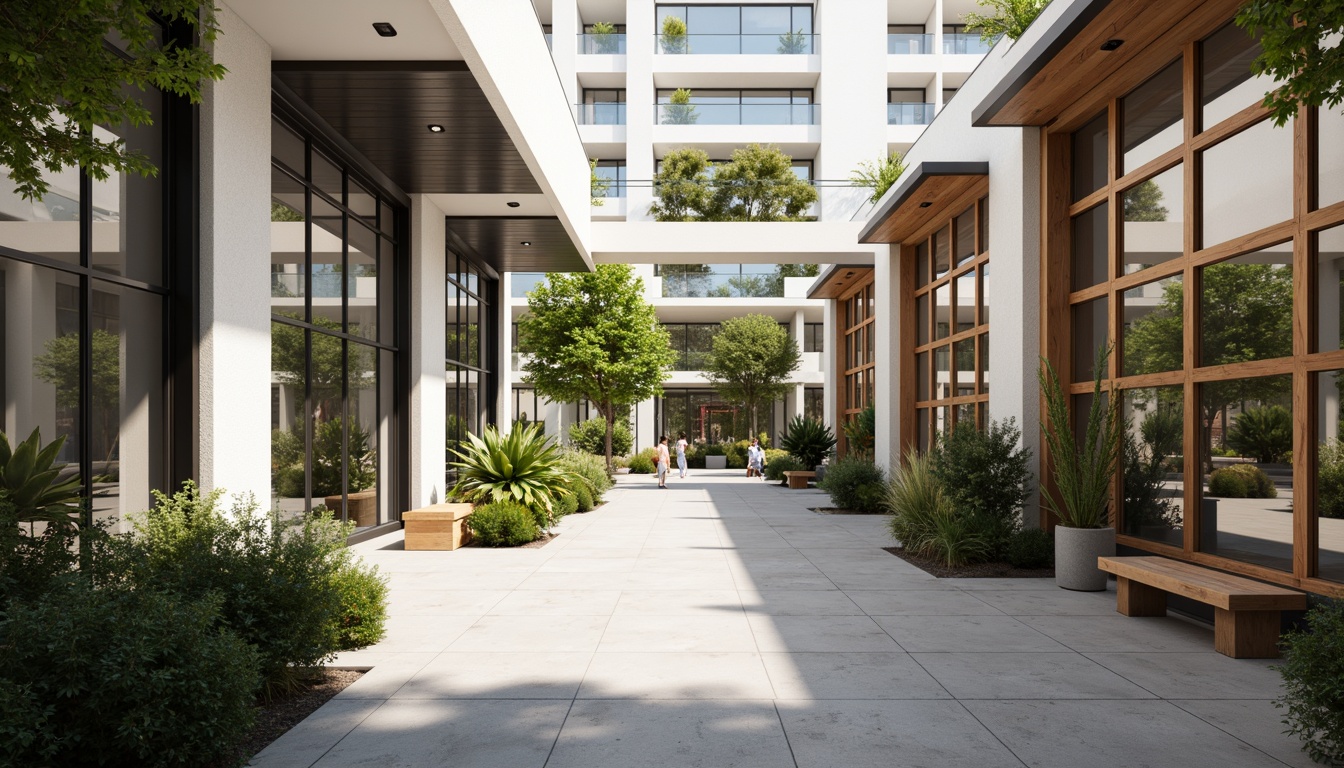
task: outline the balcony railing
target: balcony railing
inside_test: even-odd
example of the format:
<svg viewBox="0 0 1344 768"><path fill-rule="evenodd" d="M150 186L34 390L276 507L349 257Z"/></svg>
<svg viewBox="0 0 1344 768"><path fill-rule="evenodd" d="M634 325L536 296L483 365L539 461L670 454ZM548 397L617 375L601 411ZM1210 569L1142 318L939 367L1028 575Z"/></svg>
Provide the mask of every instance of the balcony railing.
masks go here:
<svg viewBox="0 0 1344 768"><path fill-rule="evenodd" d="M585 103L575 105L576 122L581 125L626 125L626 103Z"/></svg>
<svg viewBox="0 0 1344 768"><path fill-rule="evenodd" d="M276 298L298 297L308 295L320 299L338 299L347 294L353 298L360 298L360 278L371 281L373 276L349 275L334 273L320 273L309 276L301 273L271 273L271 297Z"/></svg>
<svg viewBox="0 0 1344 768"><path fill-rule="evenodd" d="M778 298L783 296L783 280L775 274L767 273L724 274L720 273L686 274L662 274L662 296L666 298ZM700 368L688 368L682 370L700 370Z"/></svg>
<svg viewBox="0 0 1344 768"><path fill-rule="evenodd" d="M936 105L928 103L902 102L902 103L888 103L888 125L926 125L932 122Z"/></svg>
<svg viewBox="0 0 1344 768"><path fill-rule="evenodd" d="M627 182L623 180L608 179L599 176L600 182L606 186L600 190L594 189L593 197L607 199L622 198L627 197Z"/></svg>
<svg viewBox="0 0 1344 768"><path fill-rule="evenodd" d="M979 35L967 34L943 34L942 53L949 54L963 54L982 55L988 53L997 39L986 44Z"/></svg>
<svg viewBox="0 0 1344 768"><path fill-rule="evenodd" d="M785 34L716 34L656 35L656 52L664 54L744 55L796 55L817 53L818 35L802 33Z"/></svg>
<svg viewBox="0 0 1344 768"><path fill-rule="evenodd" d="M626 35L622 33L609 33L605 34L591 33L579 33L578 54L611 55L626 55Z"/></svg>
<svg viewBox="0 0 1344 768"><path fill-rule="evenodd" d="M656 104L655 124L663 125L816 125L819 121L819 104Z"/></svg>
<svg viewBox="0 0 1344 768"><path fill-rule="evenodd" d="M888 41L888 53L893 55L914 54L931 54L933 50L933 35L916 33L890 33L887 35Z"/></svg>

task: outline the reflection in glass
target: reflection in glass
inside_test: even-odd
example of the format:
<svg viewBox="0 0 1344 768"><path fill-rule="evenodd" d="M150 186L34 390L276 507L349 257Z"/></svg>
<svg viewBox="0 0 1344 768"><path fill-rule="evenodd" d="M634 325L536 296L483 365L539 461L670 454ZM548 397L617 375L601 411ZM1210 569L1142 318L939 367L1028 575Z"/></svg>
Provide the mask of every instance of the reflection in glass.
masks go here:
<svg viewBox="0 0 1344 768"><path fill-rule="evenodd" d="M1316 236L1318 284L1316 299L1318 324L1317 329L1317 351L1329 351L1344 348L1344 312L1340 311L1344 296L1344 225L1320 231Z"/></svg>
<svg viewBox="0 0 1344 768"><path fill-rule="evenodd" d="M950 332L951 312L951 287L949 283L944 283L932 291L935 297L934 306L934 340L940 340L948 337Z"/></svg>
<svg viewBox="0 0 1344 768"><path fill-rule="evenodd" d="M271 152L273 159L282 163L286 166L297 176L302 177L305 172L305 162L306 152L304 140L281 123L273 118L271 133Z"/></svg>
<svg viewBox="0 0 1344 768"><path fill-rule="evenodd" d="M979 358L979 367L981 384L980 387L980 394L989 394L989 334L985 333L978 336Z"/></svg>
<svg viewBox="0 0 1344 768"><path fill-rule="evenodd" d="M1103 297L1098 299L1078 304L1073 306L1073 380L1079 382L1093 380L1093 372L1098 350L1108 342L1109 336L1107 329L1108 317L1108 300Z"/></svg>
<svg viewBox="0 0 1344 768"><path fill-rule="evenodd" d="M1108 203L1101 204L1072 218L1072 290L1079 290L1109 280L1108 255Z"/></svg>
<svg viewBox="0 0 1344 768"><path fill-rule="evenodd" d="M989 250L989 207L988 198L986 197L979 200L979 252L983 253Z"/></svg>
<svg viewBox="0 0 1344 768"><path fill-rule="evenodd" d="M271 410L272 418L271 460L272 472L272 507L287 513L297 514L307 510L306 437L306 373L302 358L306 332L288 325L272 322L271 332L272 358Z"/></svg>
<svg viewBox="0 0 1344 768"><path fill-rule="evenodd" d="M917 400L923 402L931 399L930 382L930 352L924 352L916 355Z"/></svg>
<svg viewBox="0 0 1344 768"><path fill-rule="evenodd" d="M959 266L974 258L976 253L975 246L975 210L973 205L955 218L954 223L956 242L955 246L956 264Z"/></svg>
<svg viewBox="0 0 1344 768"><path fill-rule="evenodd" d="M1261 101L1265 93L1273 89L1273 80L1265 75L1253 75L1251 63L1262 51L1259 41L1231 23L1204 40L1200 46L1202 55L1201 80L1202 129L1207 130L1243 109Z"/></svg>
<svg viewBox="0 0 1344 768"><path fill-rule="evenodd" d="M319 152L313 151L311 155L311 180L315 188L327 194L331 199L340 204L344 204L343 179L342 172L338 166Z"/></svg>
<svg viewBox="0 0 1344 768"><path fill-rule="evenodd" d="M956 281L956 332L968 331L975 326L976 295L975 291L976 281L976 271L972 269L957 276Z"/></svg>
<svg viewBox="0 0 1344 768"><path fill-rule="evenodd" d="M1126 534L1182 548L1184 527L1182 462L1184 454L1183 387L1175 386L1125 390L1123 402L1125 428L1122 461L1124 489L1122 508L1122 531Z"/></svg>
<svg viewBox="0 0 1344 768"><path fill-rule="evenodd" d="M916 325L917 333L916 344L921 346L930 342L930 321L929 317L930 297L928 293L918 296L915 301L916 311Z"/></svg>
<svg viewBox="0 0 1344 768"><path fill-rule="evenodd" d="M922 241L916 247L916 287L922 287L930 282L930 269L929 250L927 241Z"/></svg>
<svg viewBox="0 0 1344 768"><path fill-rule="evenodd" d="M90 266L101 271L155 284L163 283L163 183L156 177L144 177L135 173L118 173L113 170L105 180L90 179L93 251L90 255ZM142 102L153 118L153 124L134 126L124 124L109 130L101 126L94 126L93 135L97 140L107 142L123 141L126 150L146 157L158 168L164 168L164 144L162 132L162 94L154 89L143 90L128 88L122 92Z"/></svg>
<svg viewBox="0 0 1344 768"><path fill-rule="evenodd" d="M1288 463L1293 441L1291 376L1283 375L1206 383L1200 386L1201 418L1201 471L1204 475L1200 548L1224 557L1286 571L1292 571L1293 539L1292 495L1293 467Z"/></svg>
<svg viewBox="0 0 1344 768"><path fill-rule="evenodd" d="M372 340L378 340L378 259L379 237L360 223L358 219L351 219L349 223L349 238L344 286L347 303L348 333Z"/></svg>
<svg viewBox="0 0 1344 768"><path fill-rule="evenodd" d="M1072 201L1076 202L1105 185L1108 180L1108 116L1105 110L1091 122L1074 132L1071 138L1072 162Z"/></svg>
<svg viewBox="0 0 1344 768"><path fill-rule="evenodd" d="M1316 374L1318 387L1317 404L1317 438L1320 442L1312 475L1316 483L1316 496L1318 551L1318 574L1321 578L1344 583L1344 446L1341 419L1344 415L1340 405L1344 391L1344 371L1334 370Z"/></svg>
<svg viewBox="0 0 1344 768"><path fill-rule="evenodd" d="M1145 284L1125 291L1123 295L1123 342L1122 369L1125 376L1180 370L1184 362L1183 275L1178 275Z"/></svg>
<svg viewBox="0 0 1344 768"><path fill-rule="evenodd" d="M917 445L921 452L927 451L931 449L930 423L930 409L924 408L916 409Z"/></svg>
<svg viewBox="0 0 1344 768"><path fill-rule="evenodd" d="M955 383L954 395L959 396L967 396L976 394L975 387L975 344L974 337L966 340L954 343Z"/></svg>
<svg viewBox="0 0 1344 768"><path fill-rule="evenodd" d="M945 228L934 232L934 271L933 276L935 280L945 275L950 270L950 258L949 231Z"/></svg>
<svg viewBox="0 0 1344 768"><path fill-rule="evenodd" d="M1182 59L1176 61L1121 99L1121 130L1123 173L1134 170L1165 152L1179 145L1183 139Z"/></svg>
<svg viewBox="0 0 1344 768"><path fill-rule="evenodd" d="M1337 105L1332 108L1319 107L1316 175L1317 185L1317 207L1321 208L1344 201L1344 105Z"/></svg>
<svg viewBox="0 0 1344 768"><path fill-rule="evenodd" d="M950 374L950 350L947 345L933 349L935 384L934 398L940 400L949 398L953 396Z"/></svg>
<svg viewBox="0 0 1344 768"><path fill-rule="evenodd" d="M1178 165L1151 179L1141 182L1122 193L1124 219L1122 249L1123 274L1128 274L1181 257L1184 247L1183 166Z"/></svg>
<svg viewBox="0 0 1344 768"><path fill-rule="evenodd" d="M1202 268L1200 333L1201 349L1200 366L1210 366L1284 357L1292 355L1293 276L1291 243L1285 243Z"/></svg>
<svg viewBox="0 0 1344 768"><path fill-rule="evenodd" d="M1293 213L1293 132L1290 127L1276 128L1271 120L1266 119L1203 152L1202 209L1203 247L1208 247L1289 219ZM1255 158L1257 173L1246 173L1246 160L1251 157Z"/></svg>
<svg viewBox="0 0 1344 768"><path fill-rule="evenodd" d="M361 528L379 523L378 482L380 434L377 391L378 385L377 350L357 343L347 343L349 371L347 413L348 431L346 437L345 465L346 517Z"/></svg>
<svg viewBox="0 0 1344 768"><path fill-rule="evenodd" d="M979 292L980 307L979 324L988 324L990 319L989 312L989 298L987 289L989 277L989 264L985 263L979 268L981 280Z"/></svg>

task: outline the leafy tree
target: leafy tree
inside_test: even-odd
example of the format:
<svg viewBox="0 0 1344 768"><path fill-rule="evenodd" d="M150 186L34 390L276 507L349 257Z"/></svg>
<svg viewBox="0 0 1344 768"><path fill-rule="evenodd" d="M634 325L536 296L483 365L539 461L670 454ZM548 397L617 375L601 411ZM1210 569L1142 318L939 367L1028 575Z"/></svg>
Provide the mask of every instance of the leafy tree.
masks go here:
<svg viewBox="0 0 1344 768"><path fill-rule="evenodd" d="M695 148L686 148L669 152L664 156L661 166L653 181L657 198L650 208L650 212L657 221L693 221L703 218L706 212L711 210L710 172L713 167L706 152Z"/></svg>
<svg viewBox="0 0 1344 768"><path fill-rule="evenodd" d="M745 148L734 150L730 161L718 167L713 180L713 212L720 212L726 221L799 221L805 209L818 199L816 188L796 175L792 168L792 158L775 147L752 144Z"/></svg>
<svg viewBox="0 0 1344 768"><path fill-rule="evenodd" d="M1262 52L1252 63L1252 71L1259 75L1269 75L1280 84L1275 90L1267 93L1262 103L1269 110L1276 125L1281 126L1297 114L1299 107L1335 106L1344 101L1344 47L1337 42L1327 46L1325 42L1344 29L1344 2L1317 0L1248 0L1239 11L1235 21L1238 26L1252 34L1259 34Z"/></svg>
<svg viewBox="0 0 1344 768"><path fill-rule="evenodd" d="M608 22L597 22L592 25L590 34L592 35L594 44L594 52L600 54L612 54L617 52L619 40L616 36L616 26Z"/></svg>
<svg viewBox="0 0 1344 768"><path fill-rule="evenodd" d="M784 296L784 279L791 277L817 277L820 273L819 264L778 264L775 273L771 278L772 290L771 296Z"/></svg>
<svg viewBox="0 0 1344 768"><path fill-rule="evenodd" d="M1049 2L1049 0L979 0L979 5L990 12L986 14L968 13L963 18L969 31L979 31L982 40L990 44L1001 35L1007 35L1010 39L1017 40L1037 17Z"/></svg>
<svg viewBox="0 0 1344 768"><path fill-rule="evenodd" d="M662 123L669 125L692 125L698 122L698 114L696 108L690 101L692 94L689 89L677 88L669 98L669 103L664 107Z"/></svg>
<svg viewBox="0 0 1344 768"><path fill-rule="evenodd" d="M101 445L107 447L109 460L114 446L115 424L120 422L120 336L101 329L95 329L92 334L91 401L93 412L90 416L98 426L102 440ZM81 376L79 334L70 333L49 339L45 344L46 351L34 359L35 375L55 388L57 407L74 409L80 407L80 386Z"/></svg>
<svg viewBox="0 0 1344 768"><path fill-rule="evenodd" d="M614 424L621 408L660 394L666 373L676 359L666 329L658 323L654 308L643 297L643 281L635 277L629 264L603 264L593 272L568 274L548 273L547 280L528 294L529 313L518 322L521 351L532 355L524 367L525 379L542 396L554 402L592 401L606 422L605 457L610 470Z"/></svg>
<svg viewBox="0 0 1344 768"><path fill-rule="evenodd" d="M1158 185L1151 179L1138 185L1125 193L1123 201L1124 209L1124 222L1159 222L1166 221L1169 211L1162 203L1164 194Z"/></svg>
<svg viewBox="0 0 1344 768"><path fill-rule="evenodd" d="M770 403L787 393L791 386L787 383L790 376L798 367L800 359L797 344L774 319L764 315L754 314L728 320L722 324L720 331L714 338L711 351L705 363L705 376L726 400L743 403L751 414L750 434L758 434L757 411L761 404Z"/></svg>
<svg viewBox="0 0 1344 768"><path fill-rule="evenodd" d="M312 362L311 375L305 375L305 329L282 323L272 323L272 365L273 375L279 383L296 387L301 398L305 383L310 386L315 410L320 410L324 421L339 416L343 382L348 378L352 389L367 385L373 362L372 355L367 347L353 343L349 344L349 359L347 365L342 364L343 339L319 332L312 332ZM318 328L337 331L342 330L340 321L315 315L310 322ZM298 315L281 313L283 316L300 319Z"/></svg>
<svg viewBox="0 0 1344 768"><path fill-rule="evenodd" d="M213 4L199 0L83 0L79 2L0 2L0 80L5 96L0 102L0 166L6 167L19 195L26 199L41 199L50 188L42 173L80 165L94 180L107 180L112 172L154 176L158 170L146 155L128 150L122 139L98 137L94 126L151 125L152 113L135 93L152 87L200 103L202 80L222 80L226 68L213 62L210 51L197 43L212 41L218 31ZM190 30L190 39L160 39L156 15ZM118 39L127 55L123 56L105 44L109 38Z"/></svg>
<svg viewBox="0 0 1344 768"><path fill-rule="evenodd" d="M905 168L902 156L899 152L892 152L883 159L872 161L861 162L858 168L851 173L851 181L857 186L871 188L873 191L869 199L871 203L876 203L904 172Z"/></svg>

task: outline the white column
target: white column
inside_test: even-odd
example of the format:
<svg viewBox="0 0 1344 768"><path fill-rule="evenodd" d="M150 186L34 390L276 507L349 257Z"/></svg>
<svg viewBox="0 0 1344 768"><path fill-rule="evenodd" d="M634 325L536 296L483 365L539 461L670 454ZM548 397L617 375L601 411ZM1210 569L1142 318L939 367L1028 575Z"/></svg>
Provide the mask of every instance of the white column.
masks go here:
<svg viewBox="0 0 1344 768"><path fill-rule="evenodd" d="M511 313L508 304L508 295L509 285L505 273L499 282L499 293L492 307L494 326L499 329L500 337L492 370L496 372L495 379L496 427L506 434L511 429L514 419L511 377L509 371L511 360Z"/></svg>
<svg viewBox="0 0 1344 768"><path fill-rule="evenodd" d="M816 99L820 104L822 147L815 170L816 178L824 180L846 180L861 162L878 160L886 155L886 37L887 3L881 0L847 0L843 4L817 16L818 43L822 65ZM863 193L847 194L844 188L827 188L821 199L822 218L847 220L863 201Z"/></svg>
<svg viewBox="0 0 1344 768"><path fill-rule="evenodd" d="M412 195L411 296L410 389L410 488L409 509L418 508L445 500L446 384L445 374L446 228L444 213L424 195Z"/></svg>
<svg viewBox="0 0 1344 768"><path fill-rule="evenodd" d="M789 422L795 415L802 415L805 410L805 386L800 382L795 384L792 396L786 399L786 407L783 415L784 423L777 425L781 434ZM797 309L792 322L792 334L797 343L800 355L805 347L804 341L806 328L804 309ZM777 436L772 435L772 440Z"/></svg>
<svg viewBox="0 0 1344 768"><path fill-rule="evenodd" d="M200 114L201 168L200 341L199 351L200 403L200 484L203 490L225 488L234 493L250 492L263 501L270 496L270 390L271 386L269 298L270 242L270 196L271 50L265 41L225 5L217 17L222 32L213 44L214 60L229 69L223 81L207 82Z"/></svg>
<svg viewBox="0 0 1344 768"><path fill-rule="evenodd" d="M5 394L3 427L12 444L25 440L34 429L39 429L44 446L55 439L56 390L54 385L37 378L32 361L47 352L46 343L56 337L56 272L15 260L5 265ZM69 456L76 455L67 448L62 452Z"/></svg>
<svg viewBox="0 0 1344 768"><path fill-rule="evenodd" d="M842 385L836 366L838 339L838 330L839 312L838 303L834 298L824 302L824 315L825 349L822 355L821 368L825 385L823 392L823 409L822 420L834 429L839 429L837 407L838 409L838 387Z"/></svg>
<svg viewBox="0 0 1344 768"><path fill-rule="evenodd" d="M888 469L899 463L901 451L900 440L902 419L913 418L913 414L901 414L899 391L899 367L907 362L901 358L900 339L900 303L903 297L899 265L899 245L879 246L874 258L874 295L876 312L874 344L876 381L874 392L876 422L875 426L874 459L878 466Z"/></svg>
<svg viewBox="0 0 1344 768"><path fill-rule="evenodd" d="M552 0L551 6L552 44L551 54L557 72L561 73L561 85L571 106L580 102L581 94L575 74L577 65L578 37L582 27L576 0Z"/></svg>
<svg viewBox="0 0 1344 768"><path fill-rule="evenodd" d="M652 151L653 130L656 98L652 71L655 47L656 22L654 4L645 0L626 0L627 50L626 94L627 179L644 182L653 178L655 164ZM653 189L645 183L627 187L627 221L648 220L648 207L653 201Z"/></svg>

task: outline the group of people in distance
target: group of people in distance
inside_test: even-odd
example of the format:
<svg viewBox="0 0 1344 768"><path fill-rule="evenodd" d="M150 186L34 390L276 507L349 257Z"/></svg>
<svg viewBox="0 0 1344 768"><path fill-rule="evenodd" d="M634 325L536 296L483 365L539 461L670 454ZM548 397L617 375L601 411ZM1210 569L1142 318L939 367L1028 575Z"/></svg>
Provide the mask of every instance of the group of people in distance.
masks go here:
<svg viewBox="0 0 1344 768"><path fill-rule="evenodd" d="M667 488L666 482L671 463L668 436L661 436L657 447L656 464L656 474L659 488ZM757 477L764 478L765 453L758 440L753 437L747 451L747 477ZM686 450L688 446L685 433L681 432L678 436L675 446L680 479L687 478L687 467Z"/></svg>

